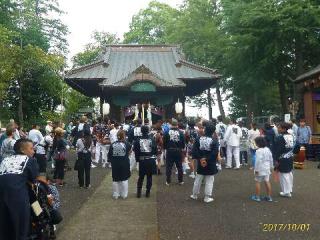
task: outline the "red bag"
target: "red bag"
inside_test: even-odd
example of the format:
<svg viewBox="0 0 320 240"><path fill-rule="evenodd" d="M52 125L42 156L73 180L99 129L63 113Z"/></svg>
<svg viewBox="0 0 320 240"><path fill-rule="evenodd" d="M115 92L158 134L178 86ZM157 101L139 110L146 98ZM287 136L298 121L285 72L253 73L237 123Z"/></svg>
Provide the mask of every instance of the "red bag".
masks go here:
<svg viewBox="0 0 320 240"><path fill-rule="evenodd" d="M66 159L66 152L64 149L63 151L59 151L55 150L53 155L53 159L57 161L61 161Z"/></svg>

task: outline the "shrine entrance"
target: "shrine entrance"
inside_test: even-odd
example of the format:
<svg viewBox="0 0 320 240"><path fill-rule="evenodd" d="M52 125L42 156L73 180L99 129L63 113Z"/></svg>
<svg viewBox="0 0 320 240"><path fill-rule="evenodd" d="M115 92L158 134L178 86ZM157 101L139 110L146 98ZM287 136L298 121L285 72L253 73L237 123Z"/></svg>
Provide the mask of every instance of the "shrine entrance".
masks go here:
<svg viewBox="0 0 320 240"><path fill-rule="evenodd" d="M162 107L149 104L138 104L127 107L124 108L124 114L125 120L135 120L139 118L143 120L144 119L148 119L149 123L155 123L160 120L164 120L164 110Z"/></svg>

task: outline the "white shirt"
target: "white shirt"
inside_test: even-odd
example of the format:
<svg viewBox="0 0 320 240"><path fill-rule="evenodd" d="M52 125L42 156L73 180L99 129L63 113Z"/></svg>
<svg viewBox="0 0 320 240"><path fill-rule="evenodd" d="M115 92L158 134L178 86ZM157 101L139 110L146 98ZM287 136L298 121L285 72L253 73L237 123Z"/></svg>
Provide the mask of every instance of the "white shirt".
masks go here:
<svg viewBox="0 0 320 240"><path fill-rule="evenodd" d="M269 148L265 147L263 148L261 148L257 149L256 154L256 159L254 171L258 172L258 176L265 176L270 174L271 173L271 169L273 169L273 159L272 154Z"/></svg>
<svg viewBox="0 0 320 240"><path fill-rule="evenodd" d="M44 145L45 147L45 141L43 136L40 131L36 129L32 129L29 133L28 137L34 144L36 151L37 154L45 154L45 150Z"/></svg>
<svg viewBox="0 0 320 240"><path fill-rule="evenodd" d="M53 129L53 127L52 126L48 124L47 126L46 124L45 131L47 133L51 133Z"/></svg>
<svg viewBox="0 0 320 240"><path fill-rule="evenodd" d="M117 141L119 139L117 137L118 129L114 128L110 131L110 135L109 136L111 144Z"/></svg>
<svg viewBox="0 0 320 240"><path fill-rule="evenodd" d="M234 124L230 125L229 125L226 131L226 133L224 137L224 141L225 141L227 145L236 147L240 146L240 140L242 136L242 132L240 127Z"/></svg>
<svg viewBox="0 0 320 240"><path fill-rule="evenodd" d="M255 149L257 148L255 143L255 139L260 136L260 131L258 129L254 130L255 129L250 129L248 132L248 136L249 144L251 149Z"/></svg>

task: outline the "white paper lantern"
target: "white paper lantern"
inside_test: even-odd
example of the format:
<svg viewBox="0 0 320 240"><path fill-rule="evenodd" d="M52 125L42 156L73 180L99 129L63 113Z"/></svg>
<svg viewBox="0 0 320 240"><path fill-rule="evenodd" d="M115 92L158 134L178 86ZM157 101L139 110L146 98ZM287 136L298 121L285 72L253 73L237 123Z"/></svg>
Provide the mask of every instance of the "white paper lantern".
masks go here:
<svg viewBox="0 0 320 240"><path fill-rule="evenodd" d="M103 115L108 115L110 112L110 105L107 103L103 103L102 110L103 108Z"/></svg>
<svg viewBox="0 0 320 240"><path fill-rule="evenodd" d="M179 103L179 99L178 101L175 105L175 110L177 114L181 114L183 111L183 105L180 101Z"/></svg>

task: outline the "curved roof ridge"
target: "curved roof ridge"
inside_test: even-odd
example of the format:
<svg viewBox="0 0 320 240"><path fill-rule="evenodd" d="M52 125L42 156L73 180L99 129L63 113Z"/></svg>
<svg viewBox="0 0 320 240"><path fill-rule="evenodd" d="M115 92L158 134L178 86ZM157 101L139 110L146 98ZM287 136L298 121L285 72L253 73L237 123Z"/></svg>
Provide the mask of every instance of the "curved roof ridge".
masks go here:
<svg viewBox="0 0 320 240"><path fill-rule="evenodd" d="M76 68L72 69L71 70L66 72L66 76L76 73L86 70L93 68L100 65L104 63L104 60L100 60L102 59L95 61L92 63L80 66Z"/></svg>
<svg viewBox="0 0 320 240"><path fill-rule="evenodd" d="M212 74L216 74L217 73L217 69L213 69L206 67L196 64L193 63L186 60L182 60L184 59L180 60L181 64L194 69L197 70L208 73Z"/></svg>
<svg viewBox="0 0 320 240"><path fill-rule="evenodd" d="M154 77L167 84L170 83L170 82L160 77L160 76L150 69L150 67L145 65L144 63L140 63L137 68L127 74L124 78L120 79L112 84L120 84L118 83L124 82L129 79L135 74L139 74L140 73L136 71L140 69L147 70L149 70L145 73L153 75Z"/></svg>

